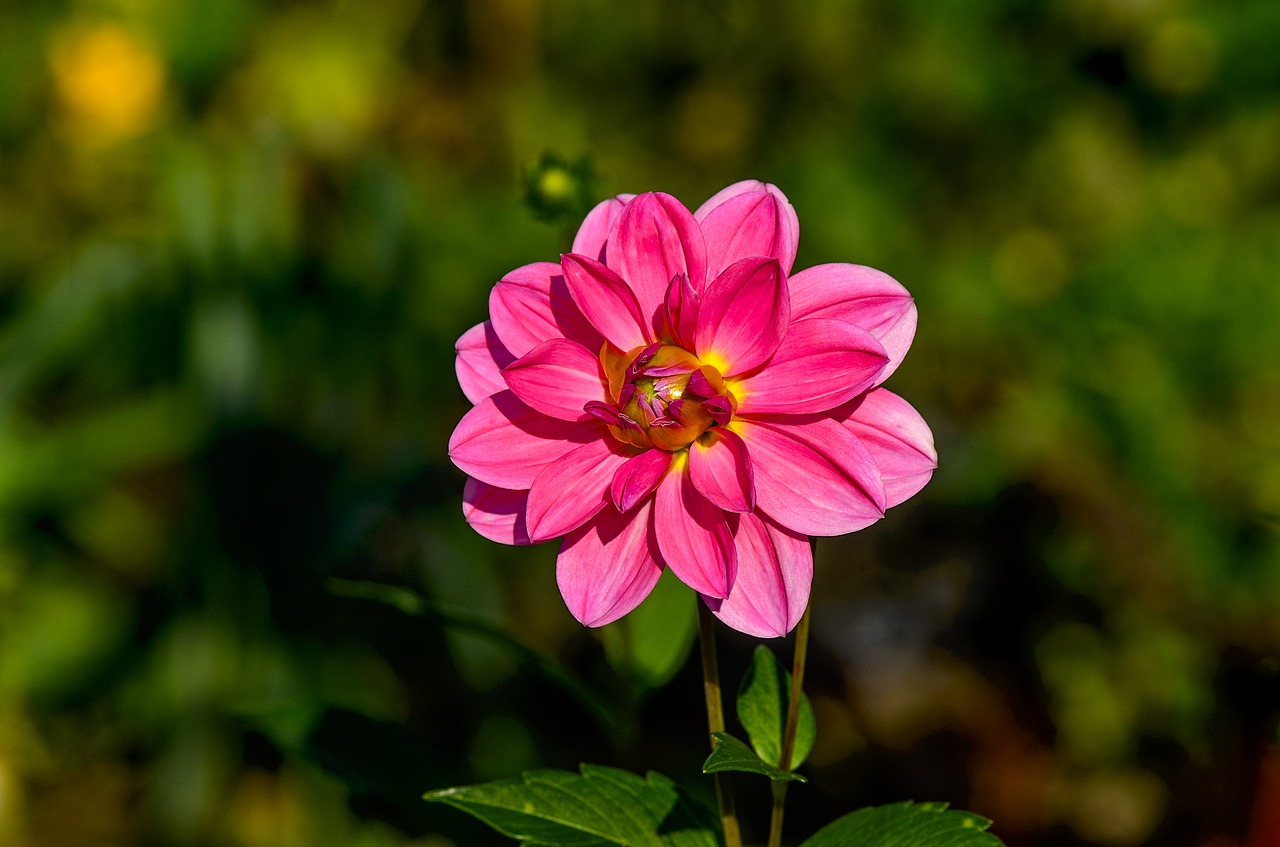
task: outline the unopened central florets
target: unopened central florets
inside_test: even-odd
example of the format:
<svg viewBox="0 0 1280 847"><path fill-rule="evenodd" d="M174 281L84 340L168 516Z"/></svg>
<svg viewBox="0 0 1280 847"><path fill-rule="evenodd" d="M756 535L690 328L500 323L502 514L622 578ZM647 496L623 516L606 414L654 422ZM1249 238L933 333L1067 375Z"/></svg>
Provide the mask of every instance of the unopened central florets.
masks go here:
<svg viewBox="0 0 1280 847"><path fill-rule="evenodd" d="M620 440L642 448L654 447L673 452L686 447L713 426L724 426L731 420L737 403L716 367L704 364L693 354L675 345L655 343L620 356L611 356L607 350L602 355L614 403L590 403L586 410L610 425L611 432Z"/></svg>

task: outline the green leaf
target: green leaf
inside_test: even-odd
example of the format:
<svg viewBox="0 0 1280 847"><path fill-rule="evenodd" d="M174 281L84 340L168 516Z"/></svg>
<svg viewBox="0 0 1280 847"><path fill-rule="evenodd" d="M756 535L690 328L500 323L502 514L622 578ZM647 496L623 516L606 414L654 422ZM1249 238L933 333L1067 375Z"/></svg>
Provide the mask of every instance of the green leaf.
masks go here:
<svg viewBox="0 0 1280 847"><path fill-rule="evenodd" d="M861 847L1002 847L1000 840L985 831L991 824L989 820L968 812L948 811L945 803L916 803L908 802L865 808L838 819L804 842L800 847L847 847L852 844Z"/></svg>
<svg viewBox="0 0 1280 847"><path fill-rule="evenodd" d="M598 630L611 665L621 673L630 676L642 690L656 689L668 682L685 662L697 632L696 596L668 568L663 574L646 600L638 607L616 623Z"/></svg>
<svg viewBox="0 0 1280 847"><path fill-rule="evenodd" d="M743 742L728 733L718 732L712 734L718 743L703 765L703 773L714 773L724 771L735 771L762 774L775 781L783 781L792 780L806 782L806 778L798 774L778 768L761 760L757 754Z"/></svg>
<svg viewBox="0 0 1280 847"><path fill-rule="evenodd" d="M782 668L771 650L761 644L756 648L751 664L743 678L736 704L738 717L760 759L782 768L781 754L791 687L791 675ZM812 709L807 696L802 695L793 753L787 771L800 766L811 751L816 734L816 726Z"/></svg>
<svg viewBox="0 0 1280 847"><path fill-rule="evenodd" d="M527 771L522 778L433 791L424 796L426 800L449 804L476 817L503 834L536 847L607 847L614 844L629 847L719 847L718 823L714 813L686 795L673 781L652 771L644 778L619 769L583 764L581 775L559 770Z"/></svg>

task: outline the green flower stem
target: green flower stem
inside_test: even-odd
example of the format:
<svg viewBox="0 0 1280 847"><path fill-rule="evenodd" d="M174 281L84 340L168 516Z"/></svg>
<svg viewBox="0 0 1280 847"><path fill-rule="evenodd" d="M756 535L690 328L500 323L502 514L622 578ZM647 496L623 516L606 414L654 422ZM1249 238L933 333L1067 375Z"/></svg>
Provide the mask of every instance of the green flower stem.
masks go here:
<svg viewBox="0 0 1280 847"><path fill-rule="evenodd" d="M797 626L788 709L779 766L789 770L794 748L801 703L809 637L811 606L807 606ZM769 847L780 847L781 843L787 781L773 782L773 802L770 826Z"/></svg>
<svg viewBox="0 0 1280 847"><path fill-rule="evenodd" d="M811 605L807 607L796 627L796 640L793 659L792 680L780 765L785 769L790 769L790 761L793 753L803 692L803 685L806 665L809 636Z"/></svg>
<svg viewBox="0 0 1280 847"><path fill-rule="evenodd" d="M725 727L714 630L714 618L705 603L698 602L699 635L709 733L724 732ZM717 797L722 820L725 847L742 847L741 835L734 805L728 772L715 773ZM712 738L710 747L715 748L717 742Z"/></svg>
<svg viewBox="0 0 1280 847"><path fill-rule="evenodd" d="M786 795L789 781L785 780L779 780L771 783L773 801L768 846L773 847L780 847Z"/></svg>

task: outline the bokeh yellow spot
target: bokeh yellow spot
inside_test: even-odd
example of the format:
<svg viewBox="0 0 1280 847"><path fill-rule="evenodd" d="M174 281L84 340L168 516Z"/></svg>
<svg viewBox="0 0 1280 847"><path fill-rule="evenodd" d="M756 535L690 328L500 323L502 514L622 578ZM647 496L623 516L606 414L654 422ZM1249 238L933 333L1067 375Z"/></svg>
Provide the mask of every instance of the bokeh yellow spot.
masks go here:
<svg viewBox="0 0 1280 847"><path fill-rule="evenodd" d="M994 260L996 277L1002 288L1014 299L1024 302L1039 302L1054 297L1065 284L1068 268L1067 256L1061 242L1052 232L1037 227L1024 227L1007 236L998 247Z"/></svg>
<svg viewBox="0 0 1280 847"><path fill-rule="evenodd" d="M1236 187L1231 173L1221 158L1209 152L1195 152L1175 162L1161 173L1155 183L1162 208L1173 219L1188 226L1212 227L1221 226L1235 201Z"/></svg>
<svg viewBox="0 0 1280 847"><path fill-rule="evenodd" d="M754 136L757 126L756 108L750 97L728 85L709 83L692 87L676 105L674 115L677 142L681 150L694 161L720 163L725 159L740 156Z"/></svg>
<svg viewBox="0 0 1280 847"><path fill-rule="evenodd" d="M553 202L568 202L572 200L575 187L573 177L562 168L550 168L542 175L538 183L538 189L542 196Z"/></svg>
<svg viewBox="0 0 1280 847"><path fill-rule="evenodd" d="M75 140L94 146L110 144L133 137L149 129L154 123L165 85L166 68L154 51L141 37L119 25L118 24L75 25L55 36L50 46L49 57L56 92L66 130Z"/></svg>
<svg viewBox="0 0 1280 847"><path fill-rule="evenodd" d="M1174 20L1162 24L1152 34L1141 54L1141 68L1152 86L1165 94L1182 95L1192 94L1201 90L1210 82L1217 68L1218 44L1214 36L1200 25L1182 20Z"/></svg>
<svg viewBox="0 0 1280 847"><path fill-rule="evenodd" d="M279 123L305 141L308 147L336 156L360 150L395 101L403 70L394 60L393 36L374 23L401 3L365 1L333 4L337 12L303 6L279 17L264 32L257 49L257 57L248 69L242 90L253 113Z"/></svg>

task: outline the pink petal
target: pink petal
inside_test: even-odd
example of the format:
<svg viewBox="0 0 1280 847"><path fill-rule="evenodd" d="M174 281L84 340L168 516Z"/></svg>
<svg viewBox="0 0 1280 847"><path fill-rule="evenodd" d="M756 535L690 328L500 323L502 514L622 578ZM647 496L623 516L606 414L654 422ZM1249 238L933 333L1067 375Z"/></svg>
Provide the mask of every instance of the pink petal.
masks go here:
<svg viewBox="0 0 1280 847"><path fill-rule="evenodd" d="M883 517L886 501L884 488L871 453L853 433L833 420L826 418L783 423L779 418L766 422L736 418L731 426L745 441L753 463L758 508L783 526L804 535L835 536L862 529Z"/></svg>
<svg viewBox="0 0 1280 847"><path fill-rule="evenodd" d="M525 403L544 414L566 421L581 421L590 418L583 406L592 401L603 402L608 396L608 386L598 356L575 342L564 339L552 339L540 345L503 370L502 374L511 390Z"/></svg>
<svg viewBox="0 0 1280 847"><path fill-rule="evenodd" d="M573 241L571 252L587 256L602 262L606 262L605 248L609 233L615 220L634 195L624 194L603 201L595 206L586 216Z"/></svg>
<svg viewBox="0 0 1280 847"><path fill-rule="evenodd" d="M706 215L696 215L706 240L709 275L714 276L737 260L748 257L771 257L779 260L784 273L790 273L797 252L799 228L796 212L779 190L748 191L729 198L709 210Z"/></svg>
<svg viewBox="0 0 1280 847"><path fill-rule="evenodd" d="M720 361L723 376L731 376L747 372L766 362L778 350L791 319L788 286L776 259L756 257L737 261L714 280L703 295L697 319L696 353L705 359L709 354Z"/></svg>
<svg viewBox="0 0 1280 847"><path fill-rule="evenodd" d="M461 336L455 346L456 354L455 369L459 383L466 397L474 404L486 398L506 389L506 384L499 371L516 359L499 340L491 322L487 321L471 328Z"/></svg>
<svg viewBox="0 0 1280 847"><path fill-rule="evenodd" d="M676 463L657 487L654 500L654 528L663 560L682 581L701 594L722 598L727 596L735 578L737 564L735 548L725 513L699 493L694 487L686 468Z"/></svg>
<svg viewBox="0 0 1280 847"><path fill-rule="evenodd" d="M696 291L702 291L706 284L706 249L702 233L695 219L675 197L659 193L645 193L632 200L617 218L609 238L609 266L624 279L635 293L642 312L653 330L661 329L652 323L659 315L665 293L672 278L681 273L687 273Z"/></svg>
<svg viewBox="0 0 1280 847"><path fill-rule="evenodd" d="M616 620L631 611L649 594L663 571L656 543L650 530L651 506L647 501L633 512L623 514L607 505L592 521L569 534L564 540L557 561L557 583L567 606L576 619L587 626L601 626Z"/></svg>
<svg viewBox="0 0 1280 847"><path fill-rule="evenodd" d="M880 341L890 360L876 383L883 382L895 371L905 356L912 342L917 322L917 311L913 300L905 288L890 276L872 268L849 264L824 264L802 271L789 278L794 319L822 318L843 320L865 329Z"/></svg>
<svg viewBox="0 0 1280 847"><path fill-rule="evenodd" d="M604 340L574 303L562 274L560 264L541 262L522 267L508 273L491 291L489 302L491 320L499 338L515 358L522 356L538 345L553 338L569 338L592 350L599 350Z"/></svg>
<svg viewBox="0 0 1280 847"><path fill-rule="evenodd" d="M530 538L536 543L557 537L578 528L603 508L606 503L609 486L616 472L637 453L635 449L606 436L575 449L545 467L533 482L528 495L527 521Z"/></svg>
<svg viewBox="0 0 1280 847"><path fill-rule="evenodd" d="M527 545L531 543L524 518L529 491L514 491L495 487L468 477L463 494L463 515L468 524L482 536L496 542L509 545Z"/></svg>
<svg viewBox="0 0 1280 847"><path fill-rule="evenodd" d="M542 469L581 444L600 438L610 438L604 426L594 419L582 423L565 421L546 416L523 403L510 391L504 391L482 400L465 415L452 433L449 444L449 455L454 464L467 474L489 484L512 490L528 489Z"/></svg>
<svg viewBox="0 0 1280 847"><path fill-rule="evenodd" d="M613 502L619 511L627 512L654 490L670 466L674 454L662 450L655 449L644 452L627 461L615 474L611 483L611 494Z"/></svg>
<svg viewBox="0 0 1280 847"><path fill-rule="evenodd" d="M820 319L792 321L783 341L772 358L758 373L743 379L733 390L738 400L740 414L806 414L824 412L852 399L875 384L887 359L879 342L867 332L843 321Z"/></svg>
<svg viewBox="0 0 1280 847"><path fill-rule="evenodd" d="M690 349L694 348L700 305L700 296L694 288L687 275L681 274L672 279L664 299L664 324L666 330L677 345Z"/></svg>
<svg viewBox="0 0 1280 847"><path fill-rule="evenodd" d="M694 487L708 500L716 506L728 512L748 512L755 508L756 496L752 467L745 443L737 434L725 428L714 427L689 446L689 474Z"/></svg>
<svg viewBox="0 0 1280 847"><path fill-rule="evenodd" d="M734 533L739 563L737 577L728 597L720 601L712 599L708 604L719 619L732 628L753 636L767 638L784 636L795 627L808 604L813 572L812 548L807 537L779 526L755 513L735 516L737 523Z"/></svg>
<svg viewBox="0 0 1280 847"><path fill-rule="evenodd" d="M599 262L582 255L567 254L562 257L562 265L569 290L575 303L590 322L604 337L621 350L627 351L654 340L648 313L642 311L634 293L617 273Z"/></svg>
<svg viewBox="0 0 1280 847"><path fill-rule="evenodd" d="M913 496L928 482L937 466L937 455L931 430L919 413L904 399L883 388L876 388L847 406L848 411L837 415L848 429L858 436L871 453L883 479L888 507L892 507Z"/></svg>

